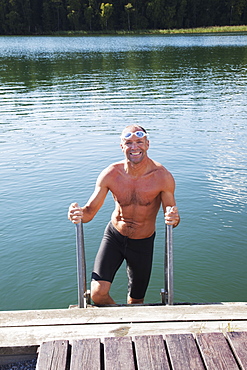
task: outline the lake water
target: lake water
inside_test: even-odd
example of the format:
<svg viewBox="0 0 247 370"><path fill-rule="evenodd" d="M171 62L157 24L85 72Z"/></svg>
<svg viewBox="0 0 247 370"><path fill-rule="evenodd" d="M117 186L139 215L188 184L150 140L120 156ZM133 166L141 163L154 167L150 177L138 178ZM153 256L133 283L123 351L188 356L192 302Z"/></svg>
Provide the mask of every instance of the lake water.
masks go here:
<svg viewBox="0 0 247 370"><path fill-rule="evenodd" d="M100 171L113 162L123 159L118 137L125 125L134 123L144 126L150 134L150 157L160 162L172 172L176 181L176 198L182 221L174 233L174 302L247 301L247 270L246 215L247 185L246 166L247 80L247 34L204 35L128 37L124 36L80 37L0 37L0 119L1 177L0 273L1 287L0 310L62 308L77 303L77 290L75 226L67 220L67 210L70 203L76 201L82 206L93 191L95 181ZM94 259L104 230L114 206L110 193L95 219L84 226L87 266L87 278L89 282ZM157 233L152 274L145 302L150 303L160 302L160 289L164 287L164 223L161 211L157 220ZM117 303L126 303L126 273L123 265L114 281L111 293Z"/></svg>

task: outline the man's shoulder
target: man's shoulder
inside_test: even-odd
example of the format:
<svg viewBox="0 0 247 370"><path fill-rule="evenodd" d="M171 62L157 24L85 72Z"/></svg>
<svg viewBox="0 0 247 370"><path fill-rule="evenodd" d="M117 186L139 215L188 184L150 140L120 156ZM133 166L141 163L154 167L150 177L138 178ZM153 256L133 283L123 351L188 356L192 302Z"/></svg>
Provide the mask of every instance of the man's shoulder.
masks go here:
<svg viewBox="0 0 247 370"><path fill-rule="evenodd" d="M109 165L105 170L111 172L111 171L115 171L121 169L125 168L124 167L124 161L118 161L120 162L116 162Z"/></svg>
<svg viewBox="0 0 247 370"><path fill-rule="evenodd" d="M170 171L160 163L156 161L152 160L153 164L154 173L157 178L161 181L168 181L173 179L173 177Z"/></svg>
<svg viewBox="0 0 247 370"><path fill-rule="evenodd" d="M164 174L168 174L169 173L168 169L164 167L165 166L160 163L152 159L151 158L151 162L153 163L153 168L159 171Z"/></svg>
<svg viewBox="0 0 247 370"><path fill-rule="evenodd" d="M116 162L111 164L102 171L101 175L103 176L107 176L116 174L118 172L123 170L124 166L124 161L119 161L121 162Z"/></svg>

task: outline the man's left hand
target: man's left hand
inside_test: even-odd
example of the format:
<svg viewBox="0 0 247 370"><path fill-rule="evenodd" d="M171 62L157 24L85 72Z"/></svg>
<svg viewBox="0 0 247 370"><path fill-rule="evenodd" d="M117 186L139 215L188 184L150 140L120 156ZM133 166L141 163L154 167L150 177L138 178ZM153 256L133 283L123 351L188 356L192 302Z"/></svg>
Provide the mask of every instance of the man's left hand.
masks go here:
<svg viewBox="0 0 247 370"><path fill-rule="evenodd" d="M175 206L171 207L166 207L165 219L165 223L168 225L173 225L171 226L176 227L178 225L180 221L180 217L178 212L178 208Z"/></svg>

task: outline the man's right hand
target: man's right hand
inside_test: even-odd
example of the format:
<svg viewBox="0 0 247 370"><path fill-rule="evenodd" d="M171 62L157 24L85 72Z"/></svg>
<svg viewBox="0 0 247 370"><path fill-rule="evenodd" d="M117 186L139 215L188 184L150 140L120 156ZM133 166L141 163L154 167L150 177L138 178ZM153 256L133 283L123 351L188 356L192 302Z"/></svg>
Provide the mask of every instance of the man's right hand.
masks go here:
<svg viewBox="0 0 247 370"><path fill-rule="evenodd" d="M81 207L79 207L78 203L72 203L69 208L68 215L68 219L75 224L76 224L82 221L83 215L83 211Z"/></svg>

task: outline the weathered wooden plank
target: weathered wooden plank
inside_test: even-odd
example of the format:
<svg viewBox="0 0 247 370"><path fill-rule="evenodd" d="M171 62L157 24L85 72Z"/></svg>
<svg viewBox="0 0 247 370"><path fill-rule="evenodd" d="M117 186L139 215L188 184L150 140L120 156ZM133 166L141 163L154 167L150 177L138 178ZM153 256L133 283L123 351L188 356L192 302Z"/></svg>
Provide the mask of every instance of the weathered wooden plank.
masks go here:
<svg viewBox="0 0 247 370"><path fill-rule="evenodd" d="M194 338L192 334L169 334L165 336L165 338L167 347L170 359L172 365L172 369L179 370L189 369L204 370L205 368L201 356L199 352Z"/></svg>
<svg viewBox="0 0 247 370"><path fill-rule="evenodd" d="M164 343L163 335L149 335L147 336L137 336L134 338L135 348L137 360L138 369L159 370L170 370L169 362L168 361Z"/></svg>
<svg viewBox="0 0 247 370"><path fill-rule="evenodd" d="M247 320L247 303L237 304L188 305L162 306L145 306L123 307L96 307L83 309L67 309L28 311L4 311L0 312L0 327L11 327L57 325L67 325L103 323L152 322L160 322L164 321L169 322L192 321L204 321L217 320L221 321L230 320Z"/></svg>
<svg viewBox="0 0 247 370"><path fill-rule="evenodd" d="M2 365L23 361L30 359L34 359L37 358L37 351L39 347L39 346L18 346L13 347L0 347L0 369Z"/></svg>
<svg viewBox="0 0 247 370"><path fill-rule="evenodd" d="M0 369L2 369L1 365L14 364L18 362L33 360L35 360L37 359L37 355L16 355L18 356L13 355L11 356L0 356ZM15 367L11 368L14 369L14 368Z"/></svg>
<svg viewBox="0 0 247 370"><path fill-rule="evenodd" d="M247 369L247 332L231 332L226 334L234 354L242 370L243 369Z"/></svg>
<svg viewBox="0 0 247 370"><path fill-rule="evenodd" d="M105 370L135 370L134 356L133 351L132 339L129 337L109 337L104 339L104 344L105 366Z"/></svg>
<svg viewBox="0 0 247 370"><path fill-rule="evenodd" d="M229 345L226 339L222 333L202 333L196 335L197 340L200 348L205 365L208 370L235 370L239 369Z"/></svg>
<svg viewBox="0 0 247 370"><path fill-rule="evenodd" d="M71 361L70 370L100 370L101 366L100 345L100 338L92 338L90 339L85 339L72 341Z"/></svg>
<svg viewBox="0 0 247 370"><path fill-rule="evenodd" d="M4 347L0 347L0 356L7 355L5 356L18 355L37 355L37 351L40 346L36 346L20 346ZM1 341L0 344L2 345Z"/></svg>
<svg viewBox="0 0 247 370"><path fill-rule="evenodd" d="M114 324L86 325L62 325L19 327L10 327L0 328L0 342L2 347L23 346L32 346L39 345L43 342L55 340L61 340L65 339L72 340L97 337L98 338L106 337L123 336L151 335L170 334L178 333L182 334L187 333L210 332L226 332L230 324L230 326L232 331L247 331L247 321L236 321L226 322L222 321L198 322L167 322L152 323L133 323L123 324L119 323Z"/></svg>
<svg viewBox="0 0 247 370"><path fill-rule="evenodd" d="M38 361L37 360L36 370L45 370L43 369L50 370L66 370L69 342L66 340L57 340L59 341L54 341L42 343L39 350Z"/></svg>

